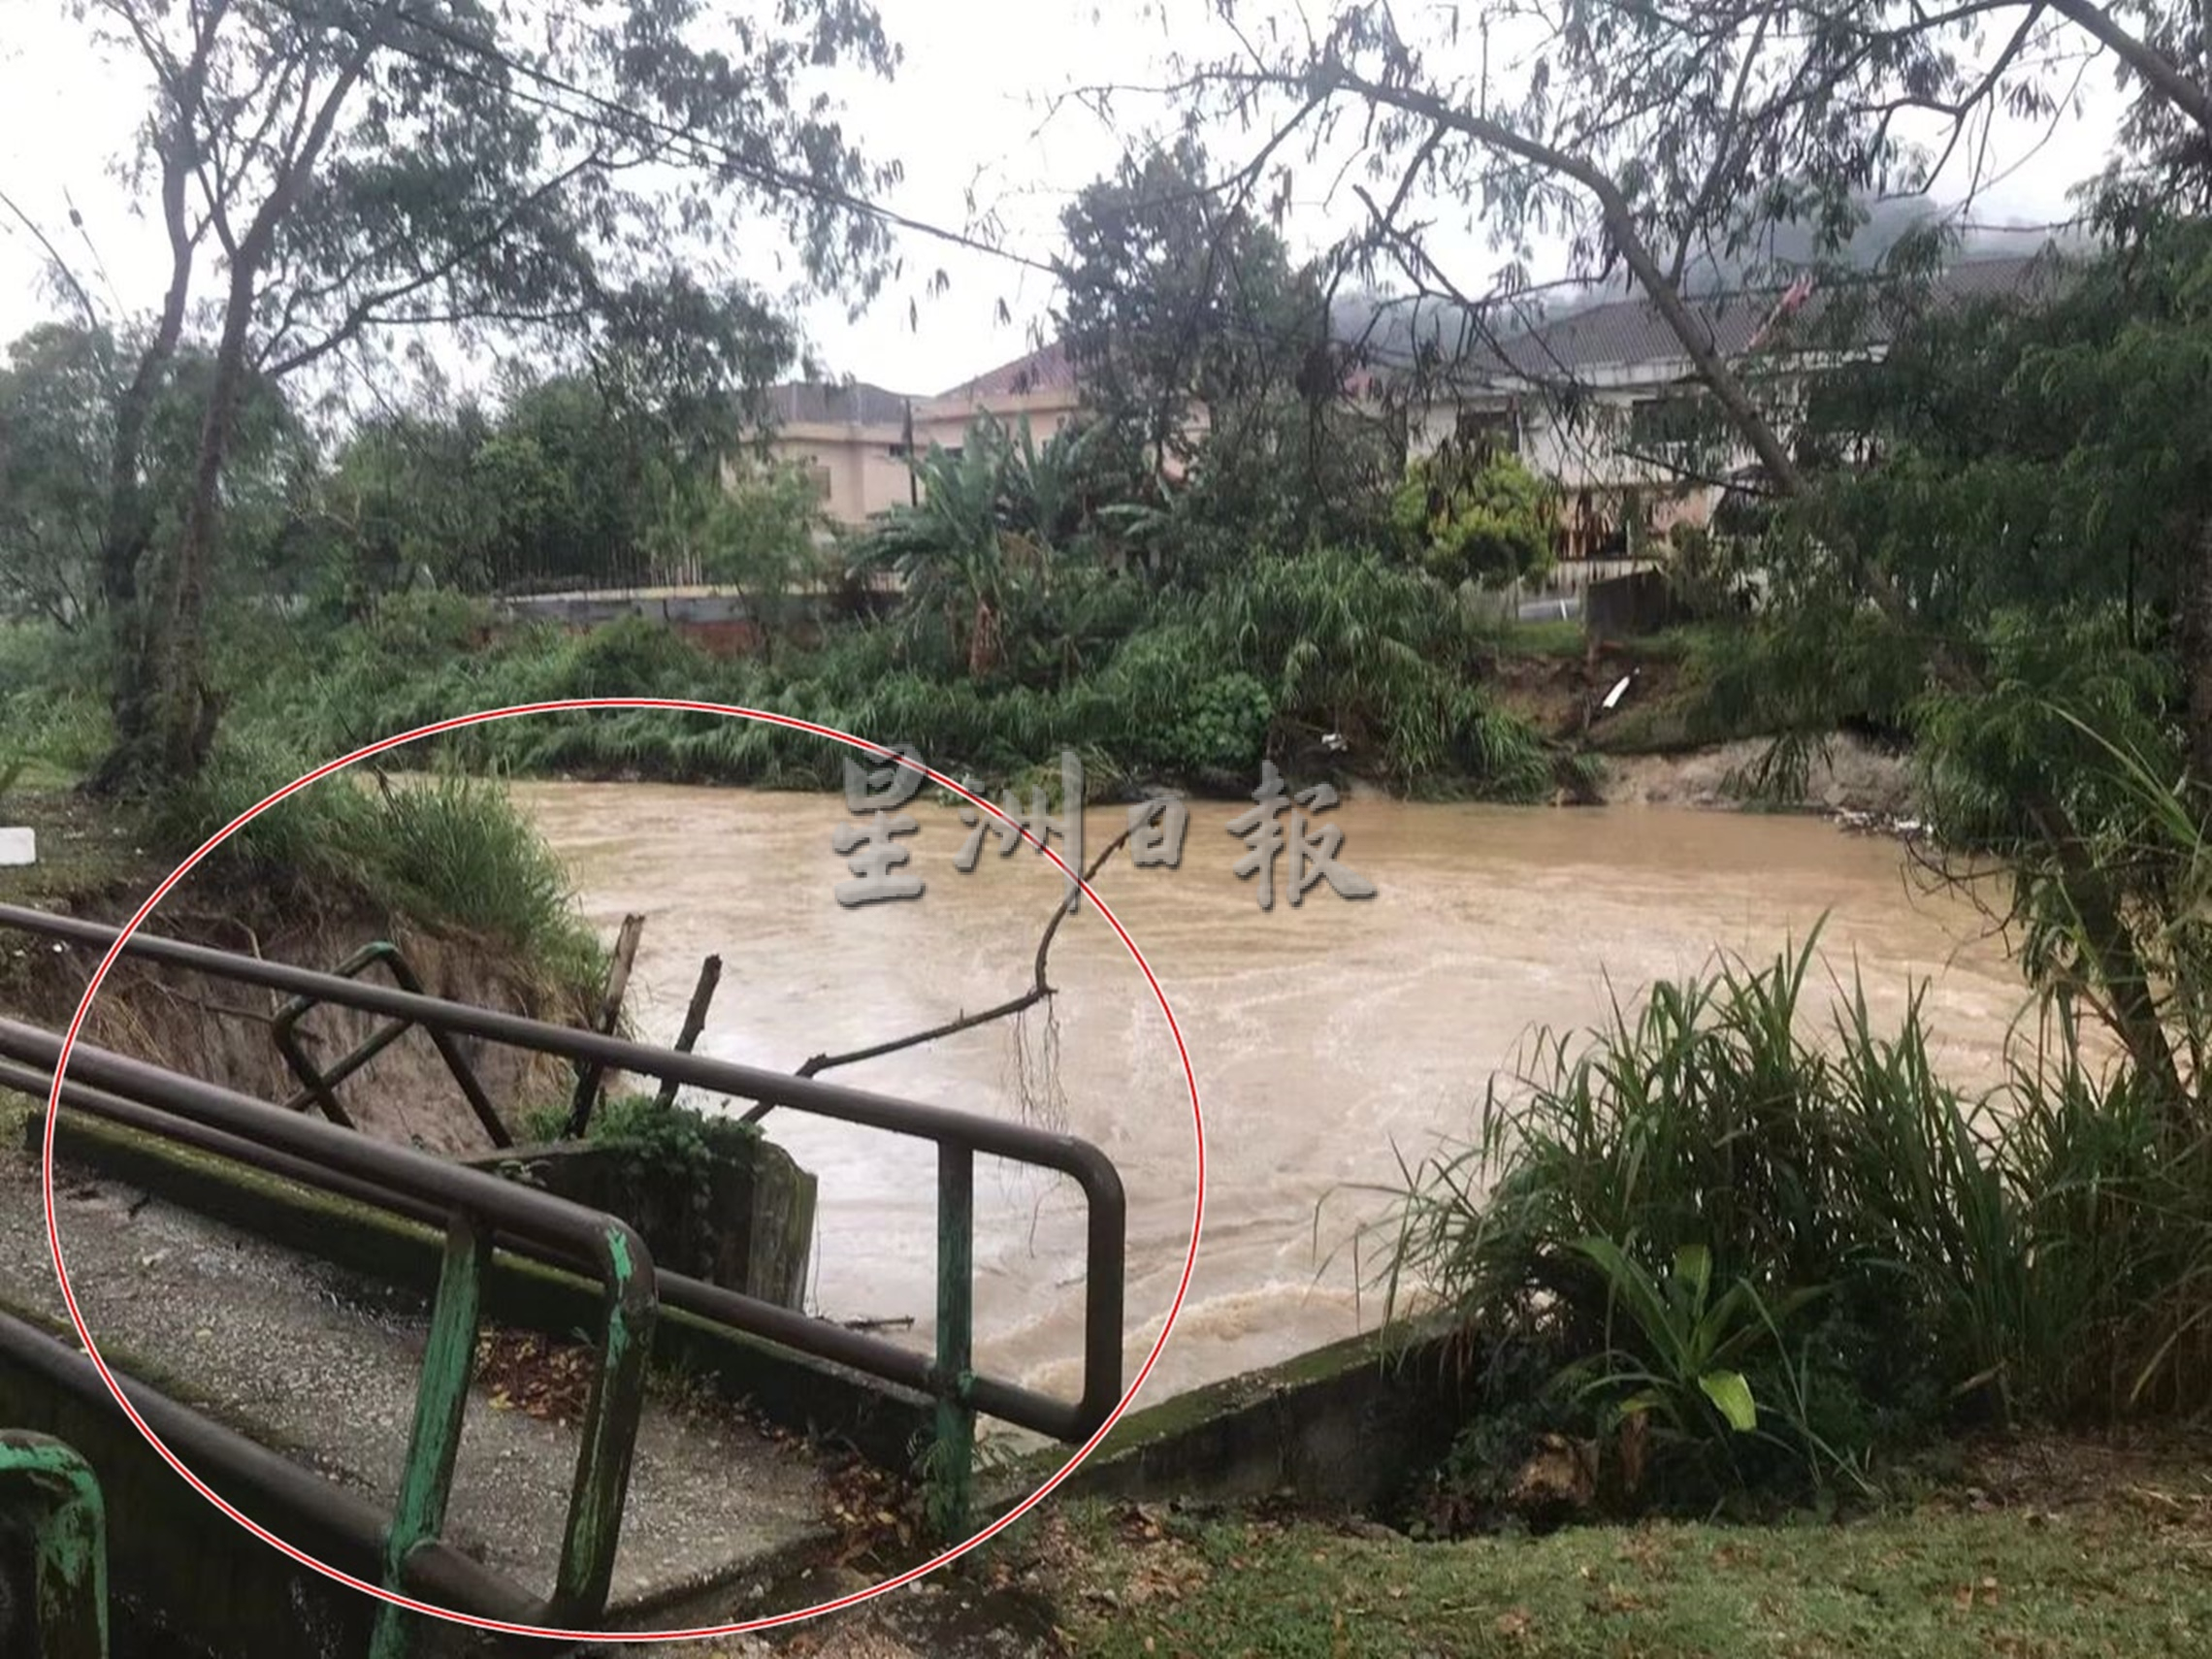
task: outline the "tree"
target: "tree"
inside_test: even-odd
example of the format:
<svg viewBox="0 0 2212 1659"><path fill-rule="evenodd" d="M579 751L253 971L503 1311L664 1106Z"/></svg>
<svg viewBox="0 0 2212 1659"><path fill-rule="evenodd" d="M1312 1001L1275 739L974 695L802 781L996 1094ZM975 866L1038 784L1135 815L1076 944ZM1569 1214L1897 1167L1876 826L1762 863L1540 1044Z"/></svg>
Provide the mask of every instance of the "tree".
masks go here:
<svg viewBox="0 0 2212 1659"><path fill-rule="evenodd" d="M1217 181L1197 142L1187 134L1167 146L1146 148L1084 189L1061 216L1069 246L1061 271L1060 329L1089 403L1107 425L1133 436L1150 468L1155 495L1175 498L1187 541L1233 535L1247 551L1253 543L1298 545L1373 520L1403 448L1347 395L1363 363L1359 345L1336 335L1334 276L1323 266L1293 267L1281 237L1254 205L1265 168L1255 165Z"/></svg>
<svg viewBox="0 0 2212 1659"><path fill-rule="evenodd" d="M0 610L38 615L78 632L102 618L101 537L107 505L107 469L115 427L116 343L101 329L55 323L37 326L12 344L0 378ZM262 584L297 585L287 558L296 549L316 456L311 437L277 386L252 375L241 393L225 505L233 521L240 576ZM171 360L146 413L143 489L159 524L180 524L188 505L195 450L214 374L207 353L183 347Z"/></svg>
<svg viewBox="0 0 2212 1659"><path fill-rule="evenodd" d="M97 611L98 541L105 460L111 414L112 342L99 332L48 323L13 342L0 375L0 614L40 616L73 632Z"/></svg>
<svg viewBox="0 0 2212 1659"><path fill-rule="evenodd" d="M1553 511L1548 490L1511 453L1468 454L1448 448L1412 464L1392 504L1392 521L1403 550L1432 575L1453 587L1469 581L1501 588L1547 569L1551 563Z"/></svg>
<svg viewBox="0 0 2212 1659"><path fill-rule="evenodd" d="M661 530L662 539L696 555L706 580L734 588L743 600L765 657L771 658L788 596L824 574L824 562L816 544L816 534L827 522L811 477L805 467L753 462L748 458L735 465L727 480L710 475L687 478L672 489Z"/></svg>
<svg viewBox="0 0 2212 1659"><path fill-rule="evenodd" d="M853 547L855 569L893 572L900 581L902 617L910 642L927 630L941 629L952 660L979 678L1001 668L1011 646L1048 636L1047 602L1062 569L1086 554L1097 508L1083 488L1086 457L1113 429L1105 425L1065 427L1039 445L1025 419L1011 431L987 413L971 423L958 452L934 445L916 465L921 500L912 506L895 508Z"/></svg>
<svg viewBox="0 0 2212 1659"><path fill-rule="evenodd" d="M350 615L363 614L371 598L426 579L438 585L481 593L493 584L489 551L491 508L476 487L472 466L490 432L490 420L472 403L447 413L392 412L358 425L334 454L319 493L319 516L329 537L331 594Z"/></svg>
<svg viewBox="0 0 2212 1659"><path fill-rule="evenodd" d="M758 371L789 342L752 293L735 282L698 283L662 257L743 213L779 227L811 280L868 288L881 269L883 227L852 208L871 173L805 81L816 69L846 60L888 74L895 60L871 9L857 0L791 0L770 23L731 19L724 44L706 44L710 15L694 0L613 0L585 14L507 14L466 0L334 0L304 9L291 0L79 0L76 9L107 49L149 73L153 89L138 160L157 197L171 253L166 294L121 382L110 457L101 585L117 626L116 746L96 782L116 789L192 775L211 742L218 705L207 676L206 618L242 393L249 377L397 369L407 348L443 330L468 341L525 334L560 362L605 353L641 384L680 377L705 398ZM212 380L182 523L164 538L146 486L147 430L155 392L182 342L196 283L214 278Z"/></svg>
<svg viewBox="0 0 2212 1659"><path fill-rule="evenodd" d="M2138 90L2126 151L2109 168L2105 197L2116 216L2141 217L2149 198L2201 195L2212 151L2212 63L2198 7L2161 0L2109 8L2085 0L2026 0L1933 8L1893 0L1840 10L1745 0L1587 4L1511 19L1527 80L1515 95L1499 94L1451 10L1437 40L1409 41L1387 4L1350 6L1321 35L1240 34L1234 54L1187 67L1180 85L1193 118L1244 118L1261 132L1262 155L1279 152L1296 127L1325 138L1348 114L1361 120L1371 179L1364 246L1388 252L1417 284L1454 300L1479 323L1491 310L1433 256L1423 226L1410 217L1423 191L1461 203L1517 256L1503 286L1513 298L1533 233L1565 234L1573 277L1630 276L1657 309L1724 416L1756 456L1770 491L1799 501L1814 489L1778 427L1684 302L1683 273L1699 254L1742 255L1775 224L1809 223L1830 251L1850 234L1856 198L1868 190L1923 189L1961 157L1971 188L1985 179L1986 136L1997 113L2052 116L2065 108L2066 76L2084 53L2115 60ZM2081 944L2084 965L2140 1073L2181 1122L2189 1110L2138 933L2086 834L2045 776L2022 780L2022 807L2039 849L2021 880L2055 895ZM1841 585L1921 648L1936 688L1954 697L1980 696L1988 685L1968 644L1936 634L1863 544L1841 538L1824 547ZM1934 147L1908 145L1900 124L1915 115L1940 124ZM2183 666L2190 680L2212 675L2210 656ZM2212 528L2194 543L2212 571Z"/></svg>
<svg viewBox="0 0 2212 1659"><path fill-rule="evenodd" d="M1188 459L1194 445L1193 405L1210 412L1293 381L1304 356L1326 342L1326 314L1317 288L1292 271L1281 239L1252 213L1240 188L1210 181L1204 152L1186 135L1172 146L1123 159L1116 173L1085 187L1061 216L1067 243L1059 326L1090 401L1104 418L1135 429L1159 472Z"/></svg>

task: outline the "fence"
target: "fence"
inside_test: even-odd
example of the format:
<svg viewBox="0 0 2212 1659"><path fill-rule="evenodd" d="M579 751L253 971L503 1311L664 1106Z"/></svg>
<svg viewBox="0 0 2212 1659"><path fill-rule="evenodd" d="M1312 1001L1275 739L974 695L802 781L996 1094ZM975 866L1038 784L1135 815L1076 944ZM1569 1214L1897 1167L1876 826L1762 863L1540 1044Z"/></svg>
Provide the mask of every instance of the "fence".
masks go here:
<svg viewBox="0 0 2212 1659"><path fill-rule="evenodd" d="M980 1413L1069 1443L1089 1439L1121 1403L1126 1203L1119 1173L1101 1151L1077 1137L743 1065L140 932L124 948L136 958L561 1058L933 1142L939 1163L934 1355L690 1277L654 1268L636 1277L660 1303L933 1397L939 1414L934 1507L947 1526L958 1526L967 1508L975 1417ZM326 1188L446 1225L457 1209L478 1219L451 1244L457 1311L490 1228L506 1235L498 1202L475 1182L514 1194L528 1189L79 1043L71 1058L72 1095L92 1110ZM973 1161L981 1154L1051 1170L1073 1179L1088 1202L1082 1389L1071 1403L973 1369ZM0 904L0 926L79 947L106 950L120 933L100 924ZM0 1055L50 1076L60 1052L57 1035L0 1020ZM537 1241L556 1221L550 1211L532 1210ZM644 1262L643 1248L626 1228L622 1246ZM564 1231L554 1250L577 1251L579 1241Z"/></svg>

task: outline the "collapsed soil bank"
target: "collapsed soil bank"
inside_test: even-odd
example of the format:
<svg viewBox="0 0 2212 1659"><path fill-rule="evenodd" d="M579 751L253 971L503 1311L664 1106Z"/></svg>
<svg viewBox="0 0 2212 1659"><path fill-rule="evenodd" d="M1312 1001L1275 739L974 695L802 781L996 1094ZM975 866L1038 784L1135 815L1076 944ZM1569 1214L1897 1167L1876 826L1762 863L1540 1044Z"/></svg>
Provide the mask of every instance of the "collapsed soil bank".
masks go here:
<svg viewBox="0 0 2212 1659"><path fill-rule="evenodd" d="M1773 735L1716 730L1719 721L1680 657L1607 642L1579 654L1502 658L1491 681L1499 700L1549 740L1580 752L1598 764L1593 786L1571 794L1586 804L1642 804L1723 809L1757 808L1857 815L1883 823L1919 816L1912 756L1847 732L1829 732L1813 746L1796 789L1783 797L1765 792L1754 801L1752 784L1774 744ZM1610 711L1603 700L1618 687L1621 698Z"/></svg>
<svg viewBox="0 0 2212 1659"><path fill-rule="evenodd" d="M1742 781L1751 776L1772 747L1771 738L1746 738L1728 743L1673 753L1605 754L1599 796L1604 804L1641 804L1714 808L1745 808ZM1804 784L1793 799L1759 803L1778 809L1859 814L1884 821L1915 817L1915 787L1911 758L1884 751L1849 733L1835 733L1809 757Z"/></svg>
<svg viewBox="0 0 2212 1659"><path fill-rule="evenodd" d="M271 1101L289 1101L301 1088L276 1043L275 1018L287 998L273 991L125 957L112 969L88 1016L83 1038L99 1046ZM576 1023L584 1007L578 991L557 988L487 942L431 932L364 909L340 906L309 917L275 914L251 897L237 915L156 913L147 929L225 950L322 970L337 968L364 945L383 938L397 944L429 994L561 1023ZM482 1152L492 1144L435 1046L421 1031L409 1031L341 1087L338 1098L358 1128L443 1155ZM0 1011L50 1028L64 1029L98 960L92 952L0 929ZM528 1104L561 1097L573 1081L568 1067L550 1057L528 1055L463 1035L453 1041L510 1127ZM380 1023L372 1014L325 1005L308 1014L298 1026L308 1055L326 1068L368 1038ZM126 920L134 904L97 900L45 906L107 923ZM370 969L372 983L388 983L378 968Z"/></svg>

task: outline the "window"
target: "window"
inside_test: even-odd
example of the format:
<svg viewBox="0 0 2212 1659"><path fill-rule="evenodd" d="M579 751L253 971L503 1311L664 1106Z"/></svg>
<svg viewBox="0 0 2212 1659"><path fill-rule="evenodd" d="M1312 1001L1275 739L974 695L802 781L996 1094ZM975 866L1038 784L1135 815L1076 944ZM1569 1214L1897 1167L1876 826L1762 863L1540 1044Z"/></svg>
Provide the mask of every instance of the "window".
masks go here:
<svg viewBox="0 0 2212 1659"><path fill-rule="evenodd" d="M817 463L809 465L808 473L817 498L824 502L830 501L832 494L832 474L827 466Z"/></svg>
<svg viewBox="0 0 2212 1659"><path fill-rule="evenodd" d="M1462 409L1456 417L1453 441L1461 453L1474 458L1485 459L1496 455L1516 453L1518 447L1514 417L1510 410Z"/></svg>
<svg viewBox="0 0 2212 1659"><path fill-rule="evenodd" d="M1637 399L1630 407L1629 447L1643 453L1664 455L1692 447L1714 437L1713 420L1708 398L1701 392L1685 392Z"/></svg>

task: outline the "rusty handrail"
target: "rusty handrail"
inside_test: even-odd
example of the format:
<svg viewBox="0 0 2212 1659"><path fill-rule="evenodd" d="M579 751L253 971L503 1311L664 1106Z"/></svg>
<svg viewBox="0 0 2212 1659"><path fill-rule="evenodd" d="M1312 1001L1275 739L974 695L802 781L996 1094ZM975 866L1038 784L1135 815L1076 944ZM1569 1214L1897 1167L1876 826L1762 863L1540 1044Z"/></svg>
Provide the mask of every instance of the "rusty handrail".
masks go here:
<svg viewBox="0 0 2212 1659"><path fill-rule="evenodd" d="M326 1071L307 1052L298 1024L325 999L303 992L287 1001L272 1021L272 1037L302 1090L283 1105L291 1111L318 1104L326 1118L343 1127L355 1127L338 1100L336 1089L415 1026L411 1022L393 1021L374 1032ZM445 1029L433 1027L425 1031L495 1148L505 1149L514 1143L473 1069ZM360 949L332 971L336 977L350 980L379 964L405 992L422 993L422 983L395 942L377 939Z"/></svg>
<svg viewBox="0 0 2212 1659"><path fill-rule="evenodd" d="M331 975L138 931L124 945L128 953L151 960L475 1036L498 1043L931 1141L941 1149L960 1149L1054 1170L1073 1178L1088 1200L1083 1387L1076 1403L1054 1399L1003 1380L968 1373L874 1336L663 1270L657 1276L662 1300L756 1335L1067 1442L1088 1439L1120 1406L1127 1204L1119 1173L1101 1150L1079 1138L974 1114L795 1076ZM108 948L121 935L114 927L0 904L0 925L88 948Z"/></svg>

